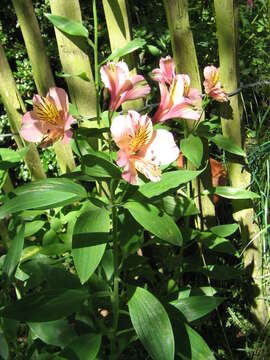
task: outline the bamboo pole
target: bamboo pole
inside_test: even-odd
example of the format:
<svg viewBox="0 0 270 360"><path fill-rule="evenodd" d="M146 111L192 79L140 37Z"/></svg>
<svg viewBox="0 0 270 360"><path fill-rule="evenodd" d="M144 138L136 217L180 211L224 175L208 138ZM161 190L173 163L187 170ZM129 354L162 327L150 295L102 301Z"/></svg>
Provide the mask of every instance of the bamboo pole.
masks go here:
<svg viewBox="0 0 270 360"><path fill-rule="evenodd" d="M96 97L95 86L89 58L80 48L81 39L73 36L72 40L63 33L55 28L55 32L57 41L60 59L64 72L75 75L85 72L91 82L88 82L78 77L70 77L66 79L71 97L72 101L76 106L80 114L89 116L96 117ZM82 19L79 1L77 0L50 0L50 4L51 10L54 15L65 16L72 20L82 23ZM91 126L97 126L97 121L91 121Z"/></svg>
<svg viewBox="0 0 270 360"><path fill-rule="evenodd" d="M124 47L126 44L132 40L131 29L131 24L129 14L128 0L103 0L102 2L108 31L111 50L112 51L118 48ZM131 109L136 110L140 110L144 105L143 99L136 99L138 100L127 101L122 107L124 111ZM132 53L125 56L125 60L128 65L130 70L132 74L136 74L136 63L134 53Z"/></svg>
<svg viewBox="0 0 270 360"><path fill-rule="evenodd" d="M227 92L230 92L238 87L239 83L238 66L238 2L235 0L229 0L225 1L215 0L214 3L216 16L216 20L220 65L220 71L221 81ZM244 253L244 262L245 266L249 271L253 279L256 288L251 287L255 302L252 311L261 325L265 325L268 320L268 314L266 305L263 299L262 287L260 279L261 271L260 237L257 236L259 229L254 220L254 213L251 201L245 200L243 201L233 201L234 215L234 219L239 222L241 229L241 237L243 246L247 245L255 236L256 238ZM223 108L222 128L223 134L239 146L244 147L244 134L242 120L242 109L239 96L237 95L230 98L230 106L224 103ZM245 163L242 158L230 157L228 163L228 174L232 187L245 188L249 186L251 179L250 173L246 169Z"/></svg>
<svg viewBox="0 0 270 360"><path fill-rule="evenodd" d="M202 89L196 51L193 39L193 35L189 25L188 0L163 0L164 5L171 37L171 41L174 61L176 65L177 73L181 73L188 74L191 80L191 86L198 89ZM193 193L197 200L196 201L201 213L201 217L198 221L198 228L209 227L215 223L215 207L209 196L201 196L204 189L210 189L212 188L210 163L202 175L193 182ZM209 160L209 154L208 143L202 139L204 148L203 162ZM187 120L186 123L188 129L192 129L195 121Z"/></svg>
<svg viewBox="0 0 270 360"><path fill-rule="evenodd" d="M45 96L49 88L55 86L53 75L49 63L41 35L38 23L31 0L12 0L13 5L18 19L23 36L28 55L32 66L34 80L38 91L40 95ZM64 145L61 141L54 144L54 149L56 154L56 158L60 168L61 172L71 171L75 166L72 150L69 144Z"/></svg>
<svg viewBox="0 0 270 360"><path fill-rule="evenodd" d="M2 46L0 42L0 95L4 106L7 113L11 130L14 135L14 138L18 147L18 148L22 148L27 144L24 140L20 135L22 115L25 110L24 105L20 96L17 89L16 84L14 79L8 62ZM46 178L40 159L39 154L34 144L29 144L29 150L25 157L25 161L33 179L39 179Z"/></svg>

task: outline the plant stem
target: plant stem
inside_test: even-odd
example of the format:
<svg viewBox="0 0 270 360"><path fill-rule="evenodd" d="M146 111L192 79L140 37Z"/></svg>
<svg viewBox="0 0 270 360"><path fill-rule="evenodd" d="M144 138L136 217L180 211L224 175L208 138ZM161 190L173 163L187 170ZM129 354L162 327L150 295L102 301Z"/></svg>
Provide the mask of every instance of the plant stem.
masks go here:
<svg viewBox="0 0 270 360"><path fill-rule="evenodd" d="M119 312L119 267L118 260L119 262L118 255L118 238L117 234L118 230L118 221L117 208L115 205L115 200L114 193L113 182L111 182L111 190L112 212L112 216L113 238L113 259L114 269L113 292L112 298L113 314L113 341L112 348L115 355L116 347L117 349L116 342L116 334L118 326Z"/></svg>

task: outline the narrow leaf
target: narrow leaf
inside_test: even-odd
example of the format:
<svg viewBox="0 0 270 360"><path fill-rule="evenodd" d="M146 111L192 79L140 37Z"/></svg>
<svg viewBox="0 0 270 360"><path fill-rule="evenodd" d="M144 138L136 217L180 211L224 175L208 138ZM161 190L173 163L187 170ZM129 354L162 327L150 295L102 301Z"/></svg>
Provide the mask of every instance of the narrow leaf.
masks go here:
<svg viewBox="0 0 270 360"><path fill-rule="evenodd" d="M224 150L237 155L246 157L246 155L245 151L240 147L232 142L229 138L227 138L220 134L218 134L213 137L210 138L211 141L215 143L218 147Z"/></svg>
<svg viewBox="0 0 270 360"><path fill-rule="evenodd" d="M141 39L137 38L139 39L134 39L126 44L124 47L120 48L118 48L112 52L110 56L105 60L101 63L101 65L109 61L113 60L117 60L122 57L137 50L138 49L143 47L146 43L147 42L143 39Z"/></svg>
<svg viewBox="0 0 270 360"><path fill-rule="evenodd" d="M59 30L69 35L76 36L78 36L88 38L88 30L80 23L70 19L66 17L46 13L44 14L53 25Z"/></svg>
<svg viewBox="0 0 270 360"><path fill-rule="evenodd" d="M228 186L220 186L216 187L214 192L215 194L225 198L232 199L255 199L260 197L259 195L253 192L247 190L241 189L236 188Z"/></svg>
<svg viewBox="0 0 270 360"><path fill-rule="evenodd" d="M87 194L84 188L80 185L68 179L62 178L53 178L33 182L20 186L13 191L16 195L15 197L5 200L0 209L0 219L11 213L29 209L48 209L66 205L85 198Z"/></svg>
<svg viewBox="0 0 270 360"><path fill-rule="evenodd" d="M49 290L41 292L38 294L31 294L26 296L12 304L8 305L1 310L0 314L2 317L14 319L22 321L39 322L46 322L60 319L77 311L84 301L88 297L88 293L82 289L59 289L57 290Z"/></svg>
<svg viewBox="0 0 270 360"><path fill-rule="evenodd" d="M142 204L142 203L135 201L129 201L123 205L130 213L134 219L148 231L155 235L160 239L175 245L181 246L183 241L181 233L179 229L173 219L164 212L162 212L155 206L151 204L147 203Z"/></svg>
<svg viewBox="0 0 270 360"><path fill-rule="evenodd" d="M202 171L179 170L177 171L173 171L165 173L162 176L161 181L153 183L154 182L149 182L139 187L139 192L148 198L155 197L161 195L170 190L176 189L181 185L190 181L196 178Z"/></svg>
<svg viewBox="0 0 270 360"><path fill-rule="evenodd" d="M62 347L66 346L71 340L77 336L73 328L66 319L61 319L56 321L44 322L29 322L28 324L32 332L45 343L51 345Z"/></svg>
<svg viewBox="0 0 270 360"><path fill-rule="evenodd" d="M69 359L73 359L74 358L82 360L92 360L96 359L98 353L101 345L101 335L99 334L83 334L74 339L68 346L64 349L62 354Z"/></svg>
<svg viewBox="0 0 270 360"><path fill-rule="evenodd" d="M151 357L155 360L174 360L174 336L169 318L162 304L149 292L143 288L137 287L129 301L128 304L129 311L132 323L139 338Z"/></svg>
<svg viewBox="0 0 270 360"><path fill-rule="evenodd" d="M186 324L185 323L185 327L188 335L190 346L191 352L191 356L189 357L182 357L186 360L215 360L215 358L209 347L205 341L196 331ZM185 350L182 352L180 352L181 355L187 351Z"/></svg>
<svg viewBox="0 0 270 360"><path fill-rule="evenodd" d="M104 208L93 207L83 212L77 220L74 228L72 246L72 254L78 275L82 284L86 282L96 269L100 262L104 253L108 239L108 235L110 230L110 219L109 212Z"/></svg>
<svg viewBox="0 0 270 360"><path fill-rule="evenodd" d="M203 144L200 138L191 134L186 138L182 140L181 139L180 147L182 152L184 156L194 164L197 168L200 167L203 155Z"/></svg>
<svg viewBox="0 0 270 360"><path fill-rule="evenodd" d="M18 231L18 232L12 241L11 245L5 258L4 264L3 267L3 272L10 278L12 277L20 260L23 248L24 242L24 232L25 228L24 224L22 225L21 225Z"/></svg>
<svg viewBox="0 0 270 360"><path fill-rule="evenodd" d="M223 298L211 296L192 296L187 298L174 300L175 301L170 302L171 304L181 311L181 312L189 322L196 320L206 315L218 307L224 300Z"/></svg>
<svg viewBox="0 0 270 360"><path fill-rule="evenodd" d="M94 153L83 156L82 161L82 170L85 174L94 178L101 179L108 179L114 178L119 179L121 176L121 172L119 168L112 163L107 155L107 154L99 152L92 152Z"/></svg>
<svg viewBox="0 0 270 360"><path fill-rule="evenodd" d="M238 224L234 223L230 224L228 224L215 226L210 228L209 230L214 234L221 237L226 237L231 235L236 232L236 231L238 228Z"/></svg>

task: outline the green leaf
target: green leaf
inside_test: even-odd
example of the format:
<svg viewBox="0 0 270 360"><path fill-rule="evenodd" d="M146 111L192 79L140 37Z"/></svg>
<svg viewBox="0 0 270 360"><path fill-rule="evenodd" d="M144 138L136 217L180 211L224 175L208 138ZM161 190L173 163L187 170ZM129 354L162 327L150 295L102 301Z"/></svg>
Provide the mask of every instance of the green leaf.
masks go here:
<svg viewBox="0 0 270 360"><path fill-rule="evenodd" d="M190 181L196 178L202 171L179 170L177 171L173 171L165 173L162 176L161 181L157 182L149 182L139 187L139 192L148 198L159 196L170 190L175 190L181 185Z"/></svg>
<svg viewBox="0 0 270 360"><path fill-rule="evenodd" d="M138 287L137 288L128 302L128 306L131 319L134 328L140 340L141 341L151 357L155 360L174 360L174 336L169 318L162 304L158 300L158 299L145 289Z"/></svg>
<svg viewBox="0 0 270 360"><path fill-rule="evenodd" d="M246 157L246 155L245 151L240 147L232 142L229 138L227 138L220 134L218 134L208 140L210 140L215 143L218 147L224 150L237 155Z"/></svg>
<svg viewBox="0 0 270 360"><path fill-rule="evenodd" d="M10 278L12 277L20 260L24 243L24 231L25 229L24 224L19 228L18 232L12 241L4 262L3 267L3 272Z"/></svg>
<svg viewBox="0 0 270 360"><path fill-rule="evenodd" d="M76 337L76 333L73 328L68 322L68 321L64 319L54 321L46 322L29 322L28 324L32 332L45 343L51 345L62 347L66 346L70 341Z"/></svg>
<svg viewBox="0 0 270 360"><path fill-rule="evenodd" d="M101 345L101 335L99 334L85 334L79 336L75 339L63 350L62 355L63 355L68 359L73 359L88 360L92 360L96 359L98 353Z"/></svg>
<svg viewBox="0 0 270 360"><path fill-rule="evenodd" d="M138 39L134 39L126 44L124 47L115 49L108 58L103 61L100 65L102 65L107 62L113 60L117 60L122 57L137 50L138 49L143 47L146 43L147 42L143 39L142 39L136 38Z"/></svg>
<svg viewBox="0 0 270 360"><path fill-rule="evenodd" d="M83 37L87 39L89 34L88 35L88 30L80 23L70 19L66 17L46 13L44 14L53 25L59 30L65 33L66 34L74 36L78 36Z"/></svg>
<svg viewBox="0 0 270 360"><path fill-rule="evenodd" d="M92 82L91 81L86 73L87 72L83 72L78 74L72 74L64 72L55 72L56 76L59 77L63 78L78 77L88 82Z"/></svg>
<svg viewBox="0 0 270 360"><path fill-rule="evenodd" d="M82 161L82 169L85 174L94 178L101 179L109 179L113 178L118 179L121 177L121 172L119 168L113 164L107 154L100 152L92 152L94 153L83 156Z"/></svg>
<svg viewBox="0 0 270 360"><path fill-rule="evenodd" d="M176 348L175 351L179 358L186 360L213 360L215 359L211 351L206 343L202 337L194 330L190 326L186 324L183 315L172 305L169 304L165 307L168 313L172 324L175 338L175 344Z"/></svg>
<svg viewBox="0 0 270 360"><path fill-rule="evenodd" d="M225 280L238 279L242 276L242 271L225 265L209 265L196 270L201 272L205 275L211 278L213 278L219 280Z"/></svg>
<svg viewBox="0 0 270 360"><path fill-rule="evenodd" d="M218 307L224 300L223 298L211 296L193 296L186 298L182 299L178 299L171 302L170 303L178 309L184 315L188 322L194 321L206 315Z"/></svg>
<svg viewBox="0 0 270 360"><path fill-rule="evenodd" d="M161 52L160 49L153 45L147 45L147 48L152 55L155 56L159 56Z"/></svg>
<svg viewBox="0 0 270 360"><path fill-rule="evenodd" d="M200 167L203 156L203 144L200 138L191 134L186 138L181 140L180 147L182 152L184 156L194 164L197 168Z"/></svg>
<svg viewBox="0 0 270 360"><path fill-rule="evenodd" d="M188 335L190 350L191 353L189 357L185 357L186 351L186 349L183 349L182 344L179 344L179 348L180 347L182 351L179 351L180 355L183 356L183 359L188 360L215 360L215 358L213 354L205 341L196 331L186 324L185 323L185 328Z"/></svg>
<svg viewBox="0 0 270 360"><path fill-rule="evenodd" d="M158 206L165 210L165 211L168 215L173 216L176 221L181 217L195 215L199 213L199 212L193 200L190 199L185 197L179 196L178 197L174 196L164 196L157 202L157 206Z"/></svg>
<svg viewBox="0 0 270 360"><path fill-rule="evenodd" d="M25 223L25 230L24 237L28 237L34 235L36 233L44 226L45 222L46 221L39 220L35 220L37 221L33 221Z"/></svg>
<svg viewBox="0 0 270 360"><path fill-rule="evenodd" d="M108 239L108 235L110 230L110 219L109 212L104 208L92 207L81 214L77 220L74 228L72 246L72 254L76 270L82 284L86 282L96 269L100 262L104 253Z"/></svg>
<svg viewBox="0 0 270 360"><path fill-rule="evenodd" d="M71 180L63 178L52 178L33 182L20 186L13 191L16 195L15 197L5 200L0 209L0 219L3 218L9 214L28 209L49 209L62 206L73 203L75 201L79 201L87 196L85 189L80 185L75 183Z"/></svg>
<svg viewBox="0 0 270 360"><path fill-rule="evenodd" d="M231 235L236 232L238 228L238 224L234 223L230 224L220 225L217 226L211 227L208 229L214 234L221 237L226 237Z"/></svg>
<svg viewBox="0 0 270 360"><path fill-rule="evenodd" d="M57 289L53 290L49 290L41 292L37 294L31 294L26 296L12 304L6 306L0 312L0 316L22 321L35 322L45 322L57 320L69 315L77 311L85 300L89 297L88 292L82 289Z"/></svg>
<svg viewBox="0 0 270 360"><path fill-rule="evenodd" d="M3 333L0 333L0 355L1 359L6 360L10 359L9 358L9 347L6 339Z"/></svg>
<svg viewBox="0 0 270 360"><path fill-rule="evenodd" d="M183 241L181 233L178 227L172 218L152 204L146 203L143 204L139 202L132 200L134 201L129 201L124 204L124 208L128 210L134 219L148 231L157 236L158 238L174 245L181 246Z"/></svg>
<svg viewBox="0 0 270 360"><path fill-rule="evenodd" d="M0 151L0 168L1 170L5 170L11 168L15 166L23 159L17 151L12 150L8 148L1 148Z"/></svg>
<svg viewBox="0 0 270 360"><path fill-rule="evenodd" d="M225 198L232 199L255 199L260 197L259 195L253 192L247 190L241 189L236 188L228 186L219 186L215 188L214 193L215 194Z"/></svg>
<svg viewBox="0 0 270 360"><path fill-rule="evenodd" d="M203 232L205 233L201 233L199 241L205 246L211 250L213 251L230 254L236 254L237 252L234 246L231 242L231 241L225 238L221 237L219 237L209 232Z"/></svg>

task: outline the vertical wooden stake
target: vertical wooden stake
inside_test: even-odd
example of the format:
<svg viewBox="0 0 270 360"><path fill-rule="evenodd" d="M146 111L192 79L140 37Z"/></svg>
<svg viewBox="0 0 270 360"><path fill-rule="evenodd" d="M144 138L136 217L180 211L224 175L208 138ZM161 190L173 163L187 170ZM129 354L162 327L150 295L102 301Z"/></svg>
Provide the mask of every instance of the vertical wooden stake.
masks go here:
<svg viewBox="0 0 270 360"><path fill-rule="evenodd" d="M31 0L12 0L13 5L20 25L26 47L32 67L34 80L38 91L40 95L45 96L49 88L55 86L52 72L49 63L43 42L40 31L37 19L35 15L33 5ZM59 141L54 146L56 156L61 172L71 171L75 166L72 150L69 144L64 145L63 143Z"/></svg>
<svg viewBox="0 0 270 360"><path fill-rule="evenodd" d="M214 0L215 10L221 74L221 82L227 92L230 92L238 87L239 83L238 70L238 1L234 0L228 0L226 1ZM258 321L261 325L265 325L268 320L267 308L263 298L261 279L261 270L260 237L256 236L260 230L255 222L253 209L251 201L247 200L239 201L233 201L234 212L233 217L240 225L242 242L243 246L247 245L255 236L255 240L250 245L244 253L244 260L245 266L253 277L254 285L251 285L251 290L254 294L255 305L253 306L252 310ZM222 126L223 134L239 146L244 147L244 132L242 124L242 110L239 96L237 95L230 98L230 105L226 104L222 106L223 117L222 122ZM250 173L246 170L246 164L242 157L229 157L228 168L229 179L233 187L242 188L246 188L249 186L251 179ZM256 289L253 290L255 284Z"/></svg>

